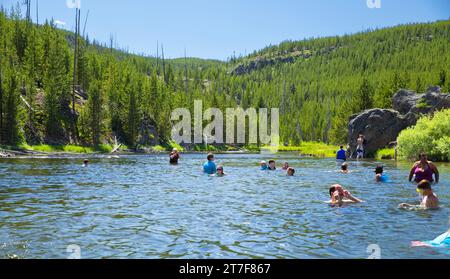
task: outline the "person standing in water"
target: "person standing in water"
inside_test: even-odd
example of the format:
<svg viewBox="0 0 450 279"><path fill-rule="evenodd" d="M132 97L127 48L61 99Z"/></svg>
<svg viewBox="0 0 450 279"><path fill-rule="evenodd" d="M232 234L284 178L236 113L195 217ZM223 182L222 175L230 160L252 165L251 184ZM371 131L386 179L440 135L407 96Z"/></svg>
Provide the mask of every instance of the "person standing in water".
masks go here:
<svg viewBox="0 0 450 279"><path fill-rule="evenodd" d="M178 161L180 157L179 153L177 149L178 148L173 148L173 149L169 156L170 156L170 157L169 161L171 165L177 165L178 163Z"/></svg>
<svg viewBox="0 0 450 279"><path fill-rule="evenodd" d="M429 182L433 182L438 183L439 181L439 172L436 166L430 161L429 162L427 156L425 153L421 153L419 157L420 157L420 160L414 163L413 167L411 169L409 176L409 181L412 181L413 177L414 177L415 182L418 183L422 181L423 180L428 180ZM434 175L435 180L433 180L433 173Z"/></svg>
<svg viewBox="0 0 450 279"><path fill-rule="evenodd" d="M210 152L207 156L207 162L204 163L203 167L203 171L208 174L211 175L216 173L217 169L216 170L216 165L214 161L215 159L213 154L211 153Z"/></svg>
<svg viewBox="0 0 450 279"><path fill-rule="evenodd" d="M345 161L347 160L347 156L346 151L344 148L345 147L341 145L339 150L336 153L336 159L338 160Z"/></svg>
<svg viewBox="0 0 450 279"><path fill-rule="evenodd" d="M418 183L416 191L422 196L422 200L419 206L403 203L399 205L399 208L407 209L409 208L413 208L417 207L421 209L435 209L439 208L439 201L438 197L434 193L432 189L431 184L428 180L423 180Z"/></svg>
<svg viewBox="0 0 450 279"><path fill-rule="evenodd" d="M364 158L364 150L365 140L363 135L361 134L360 134L357 140L357 147L356 149L357 159L361 159Z"/></svg>

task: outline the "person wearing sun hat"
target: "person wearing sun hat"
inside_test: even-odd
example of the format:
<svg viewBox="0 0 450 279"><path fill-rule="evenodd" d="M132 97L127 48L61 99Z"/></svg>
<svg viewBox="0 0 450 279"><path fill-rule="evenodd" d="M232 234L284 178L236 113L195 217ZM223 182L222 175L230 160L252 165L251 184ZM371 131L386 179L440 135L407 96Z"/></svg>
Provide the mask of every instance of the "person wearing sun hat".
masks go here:
<svg viewBox="0 0 450 279"><path fill-rule="evenodd" d="M261 168L259 169L264 170L268 170L268 166L266 162L266 160L265 162L264 160L260 162L260 166Z"/></svg>

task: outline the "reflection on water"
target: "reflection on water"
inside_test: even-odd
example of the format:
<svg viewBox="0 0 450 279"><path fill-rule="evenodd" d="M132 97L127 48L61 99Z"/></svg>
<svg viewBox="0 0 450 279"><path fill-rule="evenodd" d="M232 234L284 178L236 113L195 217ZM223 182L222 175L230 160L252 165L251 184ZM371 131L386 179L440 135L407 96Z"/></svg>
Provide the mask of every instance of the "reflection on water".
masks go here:
<svg viewBox="0 0 450 279"><path fill-rule="evenodd" d="M449 258L448 250L410 247L411 240L431 240L449 228L450 165L440 165L441 183L434 187L441 200L442 209L436 211L424 212L398 210L397 205L403 202L418 203L418 198L413 185L406 181L410 165L384 162L392 183L378 184L373 181L373 170L376 162L350 162L351 174L345 175L338 173L338 165L333 160L300 158L294 154L277 155L278 164L286 160L297 169L295 177L286 177L282 171L270 172L259 172L258 161L270 159L261 155L217 155L217 162L224 165L227 176L222 178L205 176L200 172L204 154L183 155L179 166L169 166L167 156L156 155L144 156L124 156L119 159L92 158L88 168L82 168L82 158L26 159L0 159L0 258L16 257L25 258L67 258L66 247L71 244L80 245L82 258L368 258L366 247L371 244L380 245L382 258ZM367 203L341 208L332 208L323 202L328 199L328 186L338 182Z"/></svg>

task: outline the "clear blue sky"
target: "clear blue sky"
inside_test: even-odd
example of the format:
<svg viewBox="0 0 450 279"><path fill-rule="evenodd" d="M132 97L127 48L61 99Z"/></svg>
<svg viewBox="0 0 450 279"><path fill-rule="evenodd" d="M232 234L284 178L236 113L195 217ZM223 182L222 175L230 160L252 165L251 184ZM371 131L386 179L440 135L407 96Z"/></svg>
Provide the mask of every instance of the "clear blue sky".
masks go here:
<svg viewBox="0 0 450 279"><path fill-rule="evenodd" d="M287 39L297 40L310 37L318 37L356 32L369 28L391 26L403 23L424 22L450 18L450 0L381 0L381 9L369 9L366 0L156 0L81 0L82 18L83 23L88 9L90 12L86 30L90 37L102 42L108 42L111 33L115 36L119 45L137 53L155 54L157 41L164 44L166 57L182 57L186 47L188 56L224 60L233 54L247 54L271 44L276 44ZM67 0L39 0L39 12L40 22L50 18L67 23L62 28L73 29L74 23L74 10L69 9L66 4ZM0 0L5 7L10 7L18 0ZM33 18L35 18L35 5L37 0L32 0Z"/></svg>

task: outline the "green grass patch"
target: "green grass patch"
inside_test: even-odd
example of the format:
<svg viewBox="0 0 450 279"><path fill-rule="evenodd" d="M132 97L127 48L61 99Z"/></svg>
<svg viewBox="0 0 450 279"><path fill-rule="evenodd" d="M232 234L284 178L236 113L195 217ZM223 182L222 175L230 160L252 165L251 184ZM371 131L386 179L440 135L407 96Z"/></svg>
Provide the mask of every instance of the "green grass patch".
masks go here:
<svg viewBox="0 0 450 279"><path fill-rule="evenodd" d="M110 153L113 148L111 145L103 144L96 146L88 146L66 145L48 145L44 144L31 146L27 144L22 144L17 147L19 148L31 151L51 153L93 153L97 152L104 153Z"/></svg>
<svg viewBox="0 0 450 279"><path fill-rule="evenodd" d="M153 146L152 149L155 152L167 152L172 151L173 148L177 148L179 152L183 152L184 150L184 148L180 145L173 141L171 141L169 142L164 144Z"/></svg>
<svg viewBox="0 0 450 279"><path fill-rule="evenodd" d="M325 143L317 142L302 142L301 144L296 146L292 145L286 146L282 145L278 146L278 152L298 152L302 155L307 155L317 157L331 158L336 156L336 151L339 149L338 146L330 145ZM276 151L276 148L269 146L263 148L265 148L271 151Z"/></svg>
<svg viewBox="0 0 450 279"><path fill-rule="evenodd" d="M375 158L378 160L390 160L395 159L395 149L393 148L384 148L386 149L381 149L376 152Z"/></svg>

